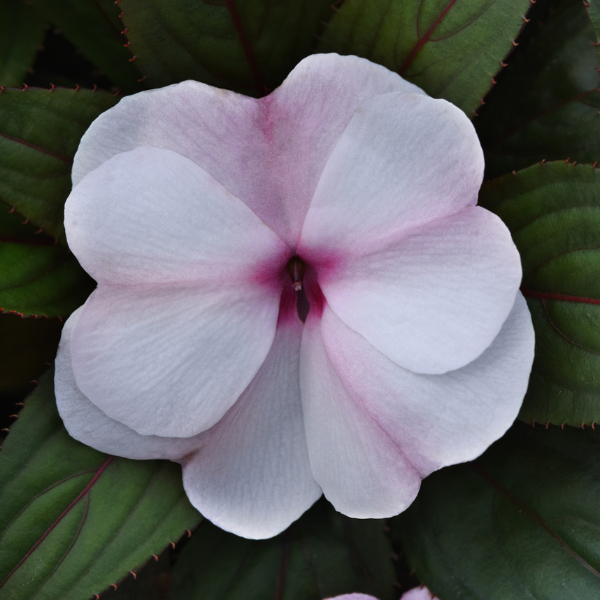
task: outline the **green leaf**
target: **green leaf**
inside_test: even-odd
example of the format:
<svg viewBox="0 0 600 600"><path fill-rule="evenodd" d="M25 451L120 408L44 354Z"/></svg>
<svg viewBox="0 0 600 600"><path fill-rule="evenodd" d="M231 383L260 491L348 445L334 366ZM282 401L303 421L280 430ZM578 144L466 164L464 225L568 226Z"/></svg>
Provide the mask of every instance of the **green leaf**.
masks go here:
<svg viewBox="0 0 600 600"><path fill-rule="evenodd" d="M30 5L26 4L24 0L12 0L8 2L0 3L0 85L10 87L20 86L24 82L28 69L32 67L36 56L37 50L43 41L45 24Z"/></svg>
<svg viewBox="0 0 600 600"><path fill-rule="evenodd" d="M392 600L398 596L394 586L391 543L384 531L384 522L380 520L352 520L337 513L323 499L284 533L270 540L256 541L240 538L223 531L204 521L182 552L173 570L173 586L170 597L175 600L260 600L271 598L282 600L315 600L350 592L361 592L371 594L382 600Z"/></svg>
<svg viewBox="0 0 600 600"><path fill-rule="evenodd" d="M4 444L0 456L0 598L4 600L80 600L92 597L145 563L154 554L158 554L170 542L197 525L201 517L190 505L183 491L180 466L164 461L136 461L106 456L69 438L57 413L52 386L53 373L49 373L30 397Z"/></svg>
<svg viewBox="0 0 600 600"><path fill-rule="evenodd" d="M11 312L29 316L67 317L84 302L95 287L95 282L85 273L69 250L24 221L24 217L15 211L10 212L7 206L0 202L0 312Z"/></svg>
<svg viewBox="0 0 600 600"><path fill-rule="evenodd" d="M97 116L115 104L118 99L111 94L99 91L57 89L53 90L29 89L25 91L8 90L0 94L0 199L10 207L14 207L32 223L42 228L50 235L64 242L63 214L65 201L71 189L71 176L72 160L82 135Z"/></svg>
<svg viewBox="0 0 600 600"><path fill-rule="evenodd" d="M172 550L169 548L160 556L156 556L157 560L152 559L139 571L137 571L135 578L129 577L119 584L117 590L110 593L109 600L166 600L171 581L171 576L170 572L172 559L171 554Z"/></svg>
<svg viewBox="0 0 600 600"><path fill-rule="evenodd" d="M36 244L19 241L7 241L0 236L0 312L14 312L27 316L67 317L77 308L83 304L95 286L95 282L85 273L69 250L63 246Z"/></svg>
<svg viewBox="0 0 600 600"><path fill-rule="evenodd" d="M122 91L130 93L143 89L138 81L141 77L136 67L130 62L131 54L124 45L127 41L122 33L123 27L119 18L120 10L113 0L32 0L37 8L48 20L61 29L66 37L85 54L87 58L104 72Z"/></svg>
<svg viewBox="0 0 600 600"><path fill-rule="evenodd" d="M488 98L479 118L475 122L485 152L488 177L493 177L526 167L542 160L570 160L593 163L600 159L600 101L597 51L592 44L596 38L581 0L559 0L553 3L553 9L536 19L536 14L545 9L542 2L531 11L532 20L539 21L511 59L502 79Z"/></svg>
<svg viewBox="0 0 600 600"><path fill-rule="evenodd" d="M280 0L274 3L267 0L227 0L216 2L208 0L172 0L168 3L155 0L121 0L120 5L130 44L130 49L136 57L136 64L152 88L192 79L219 87L259 96L279 85L298 61L310 54L323 18L331 13L331 0Z"/></svg>
<svg viewBox="0 0 600 600"><path fill-rule="evenodd" d="M318 50L322 52L336 52L361 56L383 65L424 89L431 96L448 100L461 108L469 115L475 111L488 91L504 57L511 51L513 41L518 35L523 24L523 18L529 7L529 0L472 0L468 2L453 0L369 0L346 0L330 22Z"/></svg>
<svg viewBox="0 0 600 600"><path fill-rule="evenodd" d="M575 166L561 162L535 165L523 171L483 184L480 195L480 203L500 216L507 225L520 252L523 265L522 288L531 312L536 334L536 353L529 387L520 415L523 420L580 426L600 421L600 276L600 172L589 165Z"/></svg>
<svg viewBox="0 0 600 600"><path fill-rule="evenodd" d="M44 319L24 318L6 313L0 315L0 403L11 413L15 412L14 402L21 400L27 391L31 389L31 380L36 379L47 369L48 363L54 359L61 331L61 322L57 319ZM18 395L18 398L9 403L1 401L3 396L8 393Z"/></svg>
<svg viewBox="0 0 600 600"><path fill-rule="evenodd" d="M586 7L596 36L596 41L600 40L600 0L589 0L583 3Z"/></svg>
<svg viewBox="0 0 600 600"><path fill-rule="evenodd" d="M600 554L598 550L598 534L600 515L597 509L600 492L600 431L536 427L517 423L510 432L473 463L444 469L425 479L415 502L406 512L392 520L393 531L400 539L410 565L433 592L445 600L542 600L590 599L600 597Z"/></svg>

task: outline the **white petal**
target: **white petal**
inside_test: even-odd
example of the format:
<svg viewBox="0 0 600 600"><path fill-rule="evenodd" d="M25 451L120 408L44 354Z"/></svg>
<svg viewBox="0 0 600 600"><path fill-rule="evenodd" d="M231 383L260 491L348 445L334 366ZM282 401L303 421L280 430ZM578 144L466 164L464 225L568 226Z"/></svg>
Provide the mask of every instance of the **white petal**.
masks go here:
<svg viewBox="0 0 600 600"><path fill-rule="evenodd" d="M359 593L351 593L325 599L326 600L378 600L372 596Z"/></svg>
<svg viewBox="0 0 600 600"><path fill-rule="evenodd" d="M133 288L101 286L87 300L72 335L72 363L78 387L93 403L110 417L145 435L189 437L207 429L216 423L235 402L257 372L268 353L274 337L280 298L268 287L257 285L231 287L207 286L174 288L167 287Z"/></svg>
<svg viewBox="0 0 600 600"><path fill-rule="evenodd" d="M299 63L281 86L269 96L258 100L191 81L126 97L115 107L104 113L93 123L82 139L74 161L73 181L76 185L84 176L115 154L143 146L171 149L189 158L208 172L231 193L242 200L291 246L295 246L309 204L324 166L336 142L354 113L363 101L376 95L399 91L422 93L419 89L383 67L356 57L331 54L310 56Z"/></svg>
<svg viewBox="0 0 600 600"><path fill-rule="evenodd" d="M114 156L88 175L74 188L65 205L65 226L69 245L86 271L100 283L119 285L156 285L192 283L208 280L234 285L259 279L282 268L290 254L287 246L243 202L232 196L206 172L191 161L172 151L153 148L139 148L133 151Z"/></svg>
<svg viewBox="0 0 600 600"><path fill-rule="evenodd" d="M328 360L341 379L349 399L361 408L366 418L373 418L391 439L401 448L404 455L423 477L441 467L474 459L505 433L517 416L526 391L534 353L534 332L526 302L519 293L513 309L502 330L490 347L478 359L461 369L441 375L423 375L410 372L394 364L341 322L330 309L325 309L322 322L322 336ZM324 482L316 477L326 493Z"/></svg>
<svg viewBox="0 0 600 600"><path fill-rule="evenodd" d="M334 265L319 269L319 282L326 298L334 312L348 325L394 362L414 372L437 374L457 369L477 358L495 338L512 308L521 279L520 258L509 231L497 216L480 207L472 207L452 216L436 220L369 254L350 256Z"/></svg>
<svg viewBox="0 0 600 600"><path fill-rule="evenodd" d="M404 593L400 600L440 600L435 596L425 587L416 587Z"/></svg>
<svg viewBox="0 0 600 600"><path fill-rule="evenodd" d="M363 399L352 396L346 388L343 379L344 374L337 371L324 347L320 329L320 319L312 310L308 316L302 340L300 366L300 384L310 462L314 478L321 487L325 496L339 512L354 518L386 518L402 512L414 499L420 486L421 476L405 457L401 448L369 413Z"/></svg>
<svg viewBox="0 0 600 600"><path fill-rule="evenodd" d="M221 528L247 538L258 539L272 537L285 529L313 504L321 495L321 490L315 482L310 469L301 406L298 375L299 353L302 325L292 304L292 311L279 322L272 348L260 370L238 401L215 427L206 433L206 444L201 451L183 463L184 486L191 501L203 515Z"/></svg>
<svg viewBox="0 0 600 600"><path fill-rule="evenodd" d="M323 256L351 252L358 246L369 245L386 236L396 234L440 217L452 214L467 206L475 206L484 171L483 152L472 124L462 111L444 100L435 100L423 95L395 93L375 97L363 103L345 130L332 153L322 174L302 230L299 252L311 260L322 260Z"/></svg>
<svg viewBox="0 0 600 600"><path fill-rule="evenodd" d="M142 436L128 427L110 418L93 404L89 400L78 388L74 376L71 361L71 350L70 346L72 330L81 312L81 308L72 314L64 325L55 363L55 392L58 410L67 430L72 437L102 452L134 459L167 459L176 460L197 449L200 444L200 436L189 438L168 438L156 436Z"/></svg>

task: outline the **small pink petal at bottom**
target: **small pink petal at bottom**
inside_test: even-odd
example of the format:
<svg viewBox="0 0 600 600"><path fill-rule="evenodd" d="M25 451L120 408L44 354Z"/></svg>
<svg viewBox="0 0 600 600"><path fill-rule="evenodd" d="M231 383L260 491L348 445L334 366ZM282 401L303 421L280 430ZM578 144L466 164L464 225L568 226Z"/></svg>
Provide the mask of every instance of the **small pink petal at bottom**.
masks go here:
<svg viewBox="0 0 600 600"><path fill-rule="evenodd" d="M427 588L423 586L414 588L408 591L402 596L400 600L439 600L438 597L433 595Z"/></svg>

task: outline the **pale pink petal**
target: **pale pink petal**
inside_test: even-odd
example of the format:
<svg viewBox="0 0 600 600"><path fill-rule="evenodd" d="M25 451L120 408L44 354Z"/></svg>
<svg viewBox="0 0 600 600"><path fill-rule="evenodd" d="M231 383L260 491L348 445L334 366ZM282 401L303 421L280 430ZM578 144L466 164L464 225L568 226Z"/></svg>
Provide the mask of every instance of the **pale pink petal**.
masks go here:
<svg viewBox="0 0 600 600"><path fill-rule="evenodd" d="M451 216L434 221L367 254L350 255L332 265L318 269L318 278L324 294L333 311L348 325L394 362L410 370L421 373L438 374L457 369L477 358L496 337L513 306L521 279L520 258L509 231L497 216L480 207L471 207Z"/></svg>
<svg viewBox="0 0 600 600"><path fill-rule="evenodd" d="M280 533L303 514L321 495L321 490L314 480L309 464L299 387L299 351L302 327L293 302L281 316L270 352L258 373L236 403L213 429L205 433L205 444L201 451L183 462L184 485L188 496L194 505L203 515L221 528L247 538L258 539L271 537Z"/></svg>
<svg viewBox="0 0 600 600"><path fill-rule="evenodd" d="M153 148L139 148L114 156L84 178L72 191L65 205L65 226L69 245L86 271L102 284L132 286L197 284L201 281L211 281L230 286L244 286L278 272L289 258L289 248L245 204L230 194L206 172L188 159L172 151Z"/></svg>
<svg viewBox="0 0 600 600"><path fill-rule="evenodd" d="M74 162L73 181L76 185L84 176L115 154L143 146L171 149L187 157L206 170L231 193L242 200L292 247L296 244L305 214L324 166L336 142L355 112L363 101L376 95L399 91L422 93L419 89L383 67L353 56L341 57L335 54L310 56L299 63L282 85L269 96L258 100L191 81L126 97L117 106L102 114L83 136Z"/></svg>
<svg viewBox="0 0 600 600"><path fill-rule="evenodd" d="M301 347L300 370L300 384L310 462L314 477L322 489L325 496L339 512L354 518L381 518L390 517L403 511L412 503L420 487L421 475L408 461L399 445L369 412L363 399L352 395L347 389L340 373L336 369L323 345L319 316L312 309L305 325Z"/></svg>
<svg viewBox="0 0 600 600"><path fill-rule="evenodd" d="M99 408L110 417L145 435L190 437L213 426L235 402L255 375L269 352L274 337L279 305L279 294L265 286L245 284L237 286L135 287L100 286L87 301L72 334L72 360L77 386Z"/></svg>
<svg viewBox="0 0 600 600"><path fill-rule="evenodd" d="M370 247L382 238L402 232L476 204L484 168L483 153L472 123L459 108L443 100L436 100L423 95L395 93L375 97L363 103L341 136L324 169L304 224L298 252L310 260L351 252L365 244Z"/></svg>
<svg viewBox="0 0 600 600"><path fill-rule="evenodd" d="M426 587L416 587L404 593L400 600L439 600L436 595L435 597Z"/></svg>
<svg viewBox="0 0 600 600"><path fill-rule="evenodd" d="M89 400L78 388L73 374L70 343L72 330L79 317L81 308L72 314L64 325L55 363L55 390L58 410L67 430L72 437L102 452L134 459L167 459L176 460L199 448L201 436L186 438L168 438L156 436L142 436L121 423L110 418L93 404Z"/></svg>
<svg viewBox="0 0 600 600"><path fill-rule="evenodd" d="M379 600L372 596L360 593L352 593L350 594L346 594L333 597L330 597L324 600Z"/></svg>
<svg viewBox="0 0 600 600"><path fill-rule="evenodd" d="M489 348L476 360L459 370L441 375L420 375L399 367L376 350L364 338L350 330L328 307L323 311L321 333L327 358L332 369L339 377L345 391L349 410L359 406L366 422L371 420L379 425L383 433L373 443L388 444L388 439L397 444L406 458L423 477L440 467L475 459L511 426L517 416L526 391L534 353L534 334L530 315L524 298L519 294L513 308L500 333ZM315 470L315 477L328 495L327 487ZM345 483L346 488L357 485L358 476ZM309 436L309 451L312 442Z"/></svg>

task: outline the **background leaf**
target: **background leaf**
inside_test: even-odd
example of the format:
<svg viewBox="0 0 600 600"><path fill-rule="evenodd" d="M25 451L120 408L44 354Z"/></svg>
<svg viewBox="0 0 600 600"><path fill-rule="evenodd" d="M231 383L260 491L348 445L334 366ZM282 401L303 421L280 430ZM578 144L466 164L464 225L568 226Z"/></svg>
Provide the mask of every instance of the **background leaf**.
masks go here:
<svg viewBox="0 0 600 600"><path fill-rule="evenodd" d="M516 51L498 84L486 101L475 124L485 152L488 177L493 177L528 166L542 160L570 159L575 161L592 163L600 159L600 100L597 50L593 45L596 38L581 0L554 0L549 3L539 1L531 12L532 22L526 30L527 36Z"/></svg>
<svg viewBox="0 0 600 600"><path fill-rule="evenodd" d="M0 213L4 202L7 211L12 207L32 223L40 227L50 235L64 242L64 229L63 225L64 203L71 189L71 176L72 160L82 135L97 116L115 104L118 99L111 94L99 91L56 89L52 91L39 89L28 89L27 91L7 90L0 94Z"/></svg>
<svg viewBox="0 0 600 600"><path fill-rule="evenodd" d="M16 315L3 313L0 318L0 403L6 393L4 412L13 414L19 410L14 406L31 387L31 380L38 378L43 371L47 369L49 362L54 359L62 327L61 322L57 319L47 319L23 318ZM0 427L6 427L11 421L2 421ZM4 416L0 412L0 419Z"/></svg>
<svg viewBox="0 0 600 600"><path fill-rule="evenodd" d="M159 560L150 559L144 567L136 572L136 577L128 577L122 582L118 586L116 590L110 592L109 600L167 600L168 594L171 584L172 578L170 569L172 560L171 555L172 549L168 548L165 552L155 558ZM180 543L185 544L186 538Z"/></svg>
<svg viewBox="0 0 600 600"><path fill-rule="evenodd" d="M338 514L326 501L322 500L282 534L269 540L257 541L236 537L204 521L184 549L173 571L173 587L169 597L173 600L261 600L271 598L282 600L315 600L350 592L360 592L372 594L381 600L391 600L397 597L394 581L391 543L384 531L384 522L380 520L353 520Z"/></svg>
<svg viewBox="0 0 600 600"><path fill-rule="evenodd" d="M124 46L127 40L121 32L123 28L119 18L120 10L113 0L32 0L35 6L46 19L61 29L65 36L76 46L119 87L120 91L132 93L143 89L138 81L141 77L138 70L130 61L131 55Z"/></svg>
<svg viewBox="0 0 600 600"><path fill-rule="evenodd" d="M501 61L510 52L523 24L523 18L529 7L529 0L472 0L466 3L453 0L371 0L367 2L360 0L346 0L330 22L318 49L321 53L334 51L343 54L355 54L381 64L419 86L432 96L446 99L463 109L470 117L492 85L492 79L501 67Z"/></svg>
<svg viewBox="0 0 600 600"><path fill-rule="evenodd" d="M510 432L473 463L444 469L427 477L416 500L406 512L392 520L392 528L401 541L411 566L432 591L445 600L541 600L590 599L600 597L600 555L598 551L598 533L600 518L597 508L600 491L600 431L535 427L517 423Z"/></svg>
<svg viewBox="0 0 600 600"><path fill-rule="evenodd" d="M20 86L25 80L29 68L33 65L38 48L42 43L44 35L45 23L38 15L34 9L23 0L13 0L0 3L0 85L10 87Z"/></svg>
<svg viewBox="0 0 600 600"><path fill-rule="evenodd" d="M22 316L51 317L59 316L66 318L77 308L81 306L95 287L95 282L83 271L74 257L67 248L57 245L42 245L17 242L5 242L0 236L0 308L2 312L14 311Z"/></svg>
<svg viewBox="0 0 600 600"><path fill-rule="evenodd" d="M67 317L84 302L95 286L95 282L84 272L73 255L68 249L30 225L15 211L9 212L0 202L0 312L12 312L24 316Z"/></svg>
<svg viewBox="0 0 600 600"><path fill-rule="evenodd" d="M597 40L600 40L600 0L586 0L584 3L587 9Z"/></svg>
<svg viewBox="0 0 600 600"><path fill-rule="evenodd" d="M5 313L0 315L0 427L2 431L13 423L15 414L21 409L17 405L34 386L33 380L37 380L54 359L63 324L57 319L25 318Z"/></svg>
<svg viewBox="0 0 600 600"><path fill-rule="evenodd" d="M57 413L52 386L53 373L49 373L30 397L3 446L0 461L0 596L3 600L39 599L82 600L101 592L112 583L116 583L189 529L197 525L201 516L192 508L183 491L180 466L164 461L136 461L106 456L69 438Z"/></svg>
<svg viewBox="0 0 600 600"><path fill-rule="evenodd" d="M151 87L158 87L190 79L252 95L262 96L280 84L297 62L310 53L322 20L332 12L330 0L281 0L274 2L267 0L172 0L168 3L152 0L121 0L120 5L130 44L129 48L136 58L135 62Z"/></svg>
<svg viewBox="0 0 600 600"><path fill-rule="evenodd" d="M528 391L520 415L523 420L576 425L600 422L600 276L600 173L590 165L575 166L561 162L535 165L523 171L484 184L480 193L480 203L500 216L510 229L521 256L524 272L522 285L533 319L536 336L536 353Z"/></svg>

